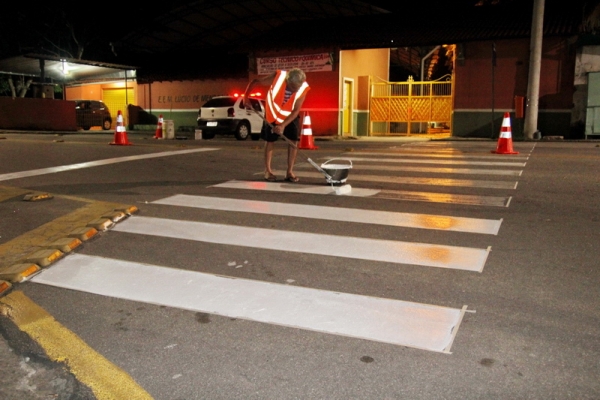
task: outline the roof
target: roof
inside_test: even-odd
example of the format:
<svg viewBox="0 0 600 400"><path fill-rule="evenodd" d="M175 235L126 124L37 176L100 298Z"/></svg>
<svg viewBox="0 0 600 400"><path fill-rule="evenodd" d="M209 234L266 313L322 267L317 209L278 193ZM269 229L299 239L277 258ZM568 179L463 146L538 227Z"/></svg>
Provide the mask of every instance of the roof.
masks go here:
<svg viewBox="0 0 600 400"><path fill-rule="evenodd" d="M532 18L533 0L500 0L503 5L473 6L476 1L494 3L494 0L422 0L410 3L369 0L194 0L172 0L157 7L106 0L107 13L113 21L109 24L104 18L89 18L88 11L75 7L60 11L73 23L75 34L87 38L84 57L118 65L138 65L138 78L146 81L247 76L249 54L255 52L320 49L396 48L400 47L419 48L414 54L425 54L436 45L483 40L496 40L529 37ZM7 29L6 40L0 43L0 56L17 48L47 54L55 54L57 41L39 40L40 33L50 37L65 26L64 20L51 21L47 13L57 11L49 6L32 7L23 5L25 12L38 12L37 20L29 18L27 24L18 21L5 12L0 17L0 30ZM546 35L575 35L583 19L582 9L587 0L558 0L546 3L544 30ZM30 34L33 26L47 29L37 33L37 43ZM15 31L24 26L23 34ZM59 37L66 42L69 35ZM15 3L9 3L6 7L15 7Z"/></svg>

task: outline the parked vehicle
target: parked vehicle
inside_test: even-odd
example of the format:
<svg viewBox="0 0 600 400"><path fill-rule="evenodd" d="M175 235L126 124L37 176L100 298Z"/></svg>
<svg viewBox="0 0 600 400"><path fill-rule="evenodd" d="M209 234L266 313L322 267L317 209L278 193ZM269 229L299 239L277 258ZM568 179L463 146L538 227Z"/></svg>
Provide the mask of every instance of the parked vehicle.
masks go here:
<svg viewBox="0 0 600 400"><path fill-rule="evenodd" d="M246 140L249 136L254 140L259 140L263 122L261 116L254 112L245 109L242 101L243 97L229 96L217 96L205 103L199 110L197 120L198 127L202 132L202 139L210 139L214 138L215 134L233 134L239 140ZM255 98L249 98L253 109L263 115L265 108L264 100Z"/></svg>
<svg viewBox="0 0 600 400"><path fill-rule="evenodd" d="M112 123L112 118L109 109L102 101L96 100L75 100L76 106L76 120L77 126L87 130L94 126L100 126L103 130L107 130L111 129Z"/></svg>

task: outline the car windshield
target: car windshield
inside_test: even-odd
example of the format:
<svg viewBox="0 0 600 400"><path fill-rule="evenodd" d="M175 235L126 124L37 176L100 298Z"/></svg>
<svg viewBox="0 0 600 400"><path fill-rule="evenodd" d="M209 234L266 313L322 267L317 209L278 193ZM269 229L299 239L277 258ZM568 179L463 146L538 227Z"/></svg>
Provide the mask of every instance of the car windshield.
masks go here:
<svg viewBox="0 0 600 400"><path fill-rule="evenodd" d="M236 101L236 99L231 97L220 97L218 98L214 98L210 100L202 106L203 108L230 107L234 105Z"/></svg>

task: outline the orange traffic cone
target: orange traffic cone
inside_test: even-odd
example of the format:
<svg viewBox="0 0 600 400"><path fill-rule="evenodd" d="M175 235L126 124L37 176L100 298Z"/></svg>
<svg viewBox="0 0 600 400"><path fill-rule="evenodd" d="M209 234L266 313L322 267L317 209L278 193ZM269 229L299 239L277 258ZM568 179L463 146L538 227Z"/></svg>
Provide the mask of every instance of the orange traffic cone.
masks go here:
<svg viewBox="0 0 600 400"><path fill-rule="evenodd" d="M120 109L118 112L116 128L114 136L114 141L109 144L113 145L131 145L127 138L127 133L123 121L123 117Z"/></svg>
<svg viewBox="0 0 600 400"><path fill-rule="evenodd" d="M505 112L497 145L497 149L495 151L491 151L492 153L501 154L519 154L519 152L514 151L513 148L511 131L510 116L509 112Z"/></svg>
<svg viewBox="0 0 600 400"><path fill-rule="evenodd" d="M154 139L162 139L163 137L163 118L162 113L159 117L157 127L155 134Z"/></svg>
<svg viewBox="0 0 600 400"><path fill-rule="evenodd" d="M303 119L303 125L301 134L300 143L298 147L300 149L307 149L312 150L319 149L314 144L311 126L311 121L308 112L306 112Z"/></svg>

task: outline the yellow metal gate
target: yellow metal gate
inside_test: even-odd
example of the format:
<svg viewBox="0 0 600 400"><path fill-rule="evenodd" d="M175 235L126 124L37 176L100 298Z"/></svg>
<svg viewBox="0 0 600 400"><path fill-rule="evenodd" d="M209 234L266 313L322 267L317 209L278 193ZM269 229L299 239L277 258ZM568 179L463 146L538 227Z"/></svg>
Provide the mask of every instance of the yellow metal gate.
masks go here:
<svg viewBox="0 0 600 400"><path fill-rule="evenodd" d="M435 81L414 82L411 76L407 82L397 82L375 83L371 84L370 103L370 121L369 134L374 135L428 133L449 134L451 130L451 119L453 99L453 93L451 76L447 75Z"/></svg>

